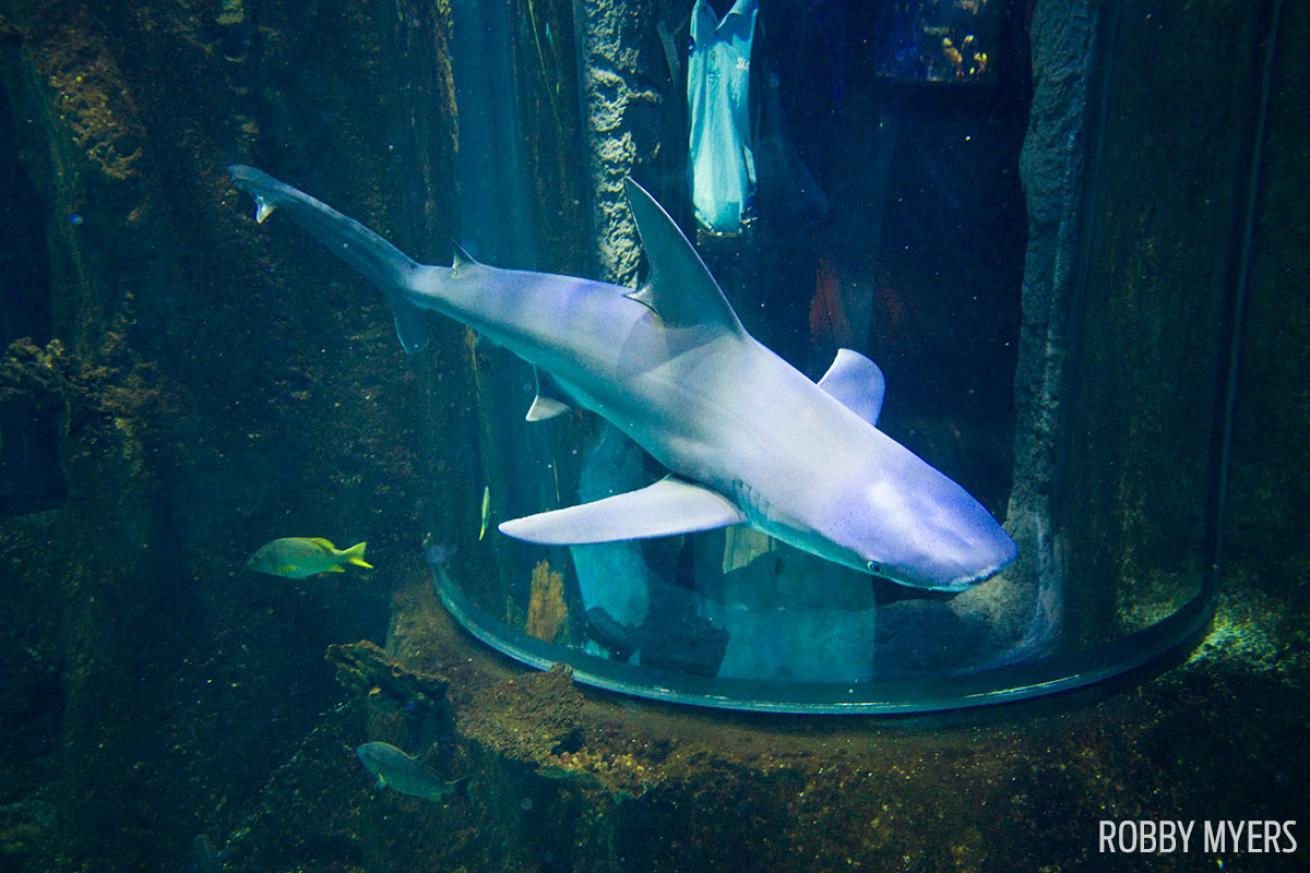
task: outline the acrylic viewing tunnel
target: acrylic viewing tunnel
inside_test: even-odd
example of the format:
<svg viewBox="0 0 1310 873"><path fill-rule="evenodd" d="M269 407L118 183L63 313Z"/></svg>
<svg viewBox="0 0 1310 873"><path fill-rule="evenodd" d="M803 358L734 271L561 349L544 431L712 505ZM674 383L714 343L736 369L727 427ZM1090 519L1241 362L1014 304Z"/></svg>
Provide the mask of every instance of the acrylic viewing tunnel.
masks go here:
<svg viewBox="0 0 1310 873"><path fill-rule="evenodd" d="M1076 77L1030 80L1024 41L993 21L987 76L950 78L950 60L916 83L904 72L847 80L841 148L806 149L806 131L792 132L802 158L827 164L820 218L760 212L738 235L712 232L670 206L750 332L816 381L839 347L854 347L886 373L886 403L878 427L974 494L1019 544L1019 557L998 575L957 594L901 586L800 551L742 525L690 535L565 547L518 542L495 530L501 522L642 488L667 472L601 418L577 411L543 423L523 420L538 388L530 368L503 349L469 340L479 485L459 504L463 524L436 524L429 554L438 596L461 625L486 644L534 667L568 664L579 682L643 697L742 710L821 713L926 711L1007 701L1080 686L1138 667L1194 639L1210 617L1217 570L1236 315L1239 311L1258 112L1229 128L1213 111L1181 115L1127 86L1135 64L1163 35L1108 11L1094 45L1043 42L1047 70L1064 63ZM639 252L631 226L600 234L620 199L594 165L592 240L602 240L595 260L560 255L530 223L533 202L518 128L535 122L492 68L503 22L485 22L455 50L455 77L469 122L461 126L461 190L462 235L479 261L498 266L596 274L632 281ZM609 130L584 124L589 153L603 163ZM484 165L493 146L499 156L495 174ZM1159 140L1143 154L1143 130ZM600 98L583 88L584 111Z"/></svg>

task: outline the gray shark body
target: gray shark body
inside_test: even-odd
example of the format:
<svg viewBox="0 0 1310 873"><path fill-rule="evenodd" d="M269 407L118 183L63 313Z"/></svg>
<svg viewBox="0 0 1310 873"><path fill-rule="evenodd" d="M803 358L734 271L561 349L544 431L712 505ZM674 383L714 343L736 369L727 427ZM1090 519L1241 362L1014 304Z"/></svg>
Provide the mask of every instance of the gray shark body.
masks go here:
<svg viewBox="0 0 1310 873"><path fill-rule="evenodd" d="M745 523L812 554L910 586L959 591L991 576L1015 558L1017 547L991 515L961 487L875 427L883 396L883 376L872 361L843 349L823 379L813 382L747 334L704 264L673 222L644 189L629 180L628 197L649 260L649 281L638 291L582 278L496 269L458 253L451 267L419 265L363 226L305 194L247 166L229 168L237 185L255 196L259 221L278 208L380 287L390 301L401 343L411 352L422 348L428 336L422 310L431 309L463 322L537 367L540 388L527 416L534 421L555 416L572 405L591 410L615 425L671 471L671 476L641 490L502 523L499 530L516 538L547 544L581 544L679 534Z"/></svg>

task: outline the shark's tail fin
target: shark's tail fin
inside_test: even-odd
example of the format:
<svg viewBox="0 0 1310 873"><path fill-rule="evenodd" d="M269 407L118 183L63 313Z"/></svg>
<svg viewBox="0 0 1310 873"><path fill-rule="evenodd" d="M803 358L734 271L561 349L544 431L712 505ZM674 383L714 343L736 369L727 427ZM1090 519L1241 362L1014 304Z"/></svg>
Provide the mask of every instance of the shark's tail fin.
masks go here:
<svg viewBox="0 0 1310 873"><path fill-rule="evenodd" d="M415 353L426 347L430 334L430 329L422 310L404 297L404 292L421 266L368 228L299 190L284 183L257 169L244 165L232 165L227 168L236 186L252 195L256 204L255 220L261 223L279 208L292 220L384 292L393 314L397 334L406 352Z"/></svg>

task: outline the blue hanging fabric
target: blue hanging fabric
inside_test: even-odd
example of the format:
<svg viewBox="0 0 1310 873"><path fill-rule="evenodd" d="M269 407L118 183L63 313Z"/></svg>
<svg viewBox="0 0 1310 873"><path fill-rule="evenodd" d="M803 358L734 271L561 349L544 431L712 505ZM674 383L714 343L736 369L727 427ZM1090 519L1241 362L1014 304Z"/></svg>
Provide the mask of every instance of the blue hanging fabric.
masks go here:
<svg viewBox="0 0 1310 873"><path fill-rule="evenodd" d="M738 0L721 21L707 0L696 0L691 19L687 85L692 203L697 221L713 232L739 232L742 218L755 188L749 105L750 64L759 0Z"/></svg>

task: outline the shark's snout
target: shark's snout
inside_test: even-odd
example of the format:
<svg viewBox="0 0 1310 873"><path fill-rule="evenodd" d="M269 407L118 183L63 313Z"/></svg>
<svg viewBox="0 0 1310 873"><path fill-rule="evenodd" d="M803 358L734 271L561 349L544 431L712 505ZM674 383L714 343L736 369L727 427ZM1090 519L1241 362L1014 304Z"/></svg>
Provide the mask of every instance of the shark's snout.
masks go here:
<svg viewBox="0 0 1310 873"><path fill-rule="evenodd" d="M919 529L914 539L916 550L898 569L900 577L895 580L904 584L935 590L962 591L993 577L1012 562L1018 554L1017 545L985 507L955 483L943 476L941 488L927 494L918 513Z"/></svg>
<svg viewBox="0 0 1310 873"><path fill-rule="evenodd" d="M860 560L854 565L901 585L940 591L962 591L993 577L1017 557L1018 546L986 508L954 481L900 446L886 452L897 461L881 469L883 474L869 479L854 502L862 507L863 513L845 512L843 522L851 528L837 533L832 538L847 542Z"/></svg>

